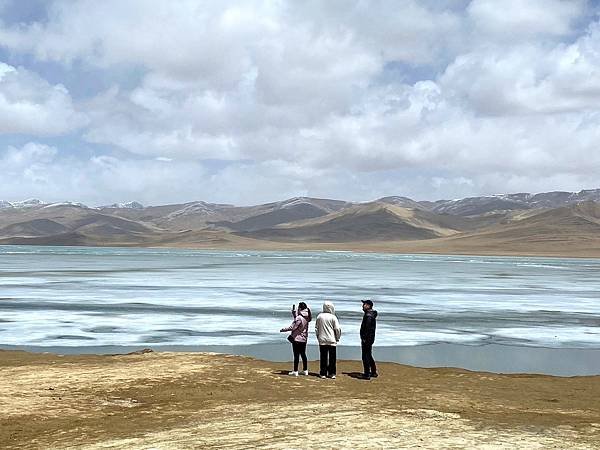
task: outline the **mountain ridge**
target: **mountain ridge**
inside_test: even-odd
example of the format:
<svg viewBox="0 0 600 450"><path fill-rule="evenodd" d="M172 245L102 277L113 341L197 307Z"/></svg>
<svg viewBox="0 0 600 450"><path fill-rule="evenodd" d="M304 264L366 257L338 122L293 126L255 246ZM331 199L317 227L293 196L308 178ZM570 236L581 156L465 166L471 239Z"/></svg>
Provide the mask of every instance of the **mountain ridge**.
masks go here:
<svg viewBox="0 0 600 450"><path fill-rule="evenodd" d="M0 208L0 244L58 245L173 246L212 248L362 249L380 251L443 252L533 254L600 254L600 189L568 193L559 191L539 194L517 193L433 202L418 202L406 197L390 196L364 203L305 197L298 197L259 205L239 206L198 201L179 204L145 206L134 202L91 208L76 202L46 203L36 199L12 203L10 207Z"/></svg>
<svg viewBox="0 0 600 450"><path fill-rule="evenodd" d="M186 205L188 207L195 206L209 209L234 208L278 207L285 208L299 203L316 204L333 203L351 205L378 202L392 204L398 206L421 209L443 213L447 212L455 214L463 209L468 212L477 205L488 207L490 203L495 204L497 208L491 210L503 210L524 209L546 207L557 207L588 200L600 201L600 188L596 189L585 189L577 192L563 191L553 191L537 193L518 193L483 195L456 199L422 200L416 200L402 196L388 196L369 201L361 202L308 197L294 197L284 200L254 205L240 206L199 201L192 201L184 203L145 206L137 201L132 201L96 206L89 206L77 201L47 202L34 198L18 201L0 200L0 210L6 208L24 208L41 206L66 205L71 205L93 209L141 209L174 207Z"/></svg>

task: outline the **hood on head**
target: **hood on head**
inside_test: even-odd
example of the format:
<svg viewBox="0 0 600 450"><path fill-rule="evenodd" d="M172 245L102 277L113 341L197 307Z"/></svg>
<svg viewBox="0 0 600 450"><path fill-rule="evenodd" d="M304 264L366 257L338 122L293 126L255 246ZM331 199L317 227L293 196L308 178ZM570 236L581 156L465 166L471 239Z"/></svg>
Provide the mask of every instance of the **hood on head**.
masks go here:
<svg viewBox="0 0 600 450"><path fill-rule="evenodd" d="M334 314L335 314L335 309L333 303L329 301L325 301L323 304L323 312Z"/></svg>

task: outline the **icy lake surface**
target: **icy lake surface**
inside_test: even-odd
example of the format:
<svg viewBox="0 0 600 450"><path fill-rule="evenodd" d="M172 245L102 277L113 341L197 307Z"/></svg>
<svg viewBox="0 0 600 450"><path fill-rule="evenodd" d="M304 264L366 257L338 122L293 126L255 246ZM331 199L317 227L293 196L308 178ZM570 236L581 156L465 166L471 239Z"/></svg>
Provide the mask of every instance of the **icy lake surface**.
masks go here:
<svg viewBox="0 0 600 450"><path fill-rule="evenodd" d="M281 342L285 337L278 329L291 323L290 305L302 301L307 302L316 318L324 299L334 302L343 330L341 345L360 346L358 334L362 314L360 299L372 298L379 313L376 346L410 346L429 343L442 343L477 345L485 343L558 348L600 348L600 260L582 259L371 254L343 252L278 252L66 247L0 246L0 344L42 346L155 345L249 345ZM310 343L316 343L311 323Z"/></svg>

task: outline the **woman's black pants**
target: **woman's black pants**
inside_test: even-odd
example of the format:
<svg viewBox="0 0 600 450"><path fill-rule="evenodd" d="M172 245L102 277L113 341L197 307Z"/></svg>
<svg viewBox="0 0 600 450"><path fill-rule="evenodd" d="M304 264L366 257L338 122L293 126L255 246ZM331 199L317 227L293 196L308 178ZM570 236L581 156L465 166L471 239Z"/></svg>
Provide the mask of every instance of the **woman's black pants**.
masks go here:
<svg viewBox="0 0 600 450"><path fill-rule="evenodd" d="M300 356L302 358L303 366L303 370L307 370L307 363L306 348L307 342L300 342L292 341L292 347L294 358L294 363L293 370L297 372L298 370Z"/></svg>

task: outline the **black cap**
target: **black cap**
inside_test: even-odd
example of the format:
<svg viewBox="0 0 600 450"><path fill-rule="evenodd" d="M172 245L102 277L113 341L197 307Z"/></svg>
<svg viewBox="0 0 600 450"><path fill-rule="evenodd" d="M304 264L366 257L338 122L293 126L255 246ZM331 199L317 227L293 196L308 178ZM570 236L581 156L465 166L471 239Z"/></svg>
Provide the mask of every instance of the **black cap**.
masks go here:
<svg viewBox="0 0 600 450"><path fill-rule="evenodd" d="M369 299L365 300L362 300L362 303L365 304L370 305L368 306L373 307L373 302Z"/></svg>

